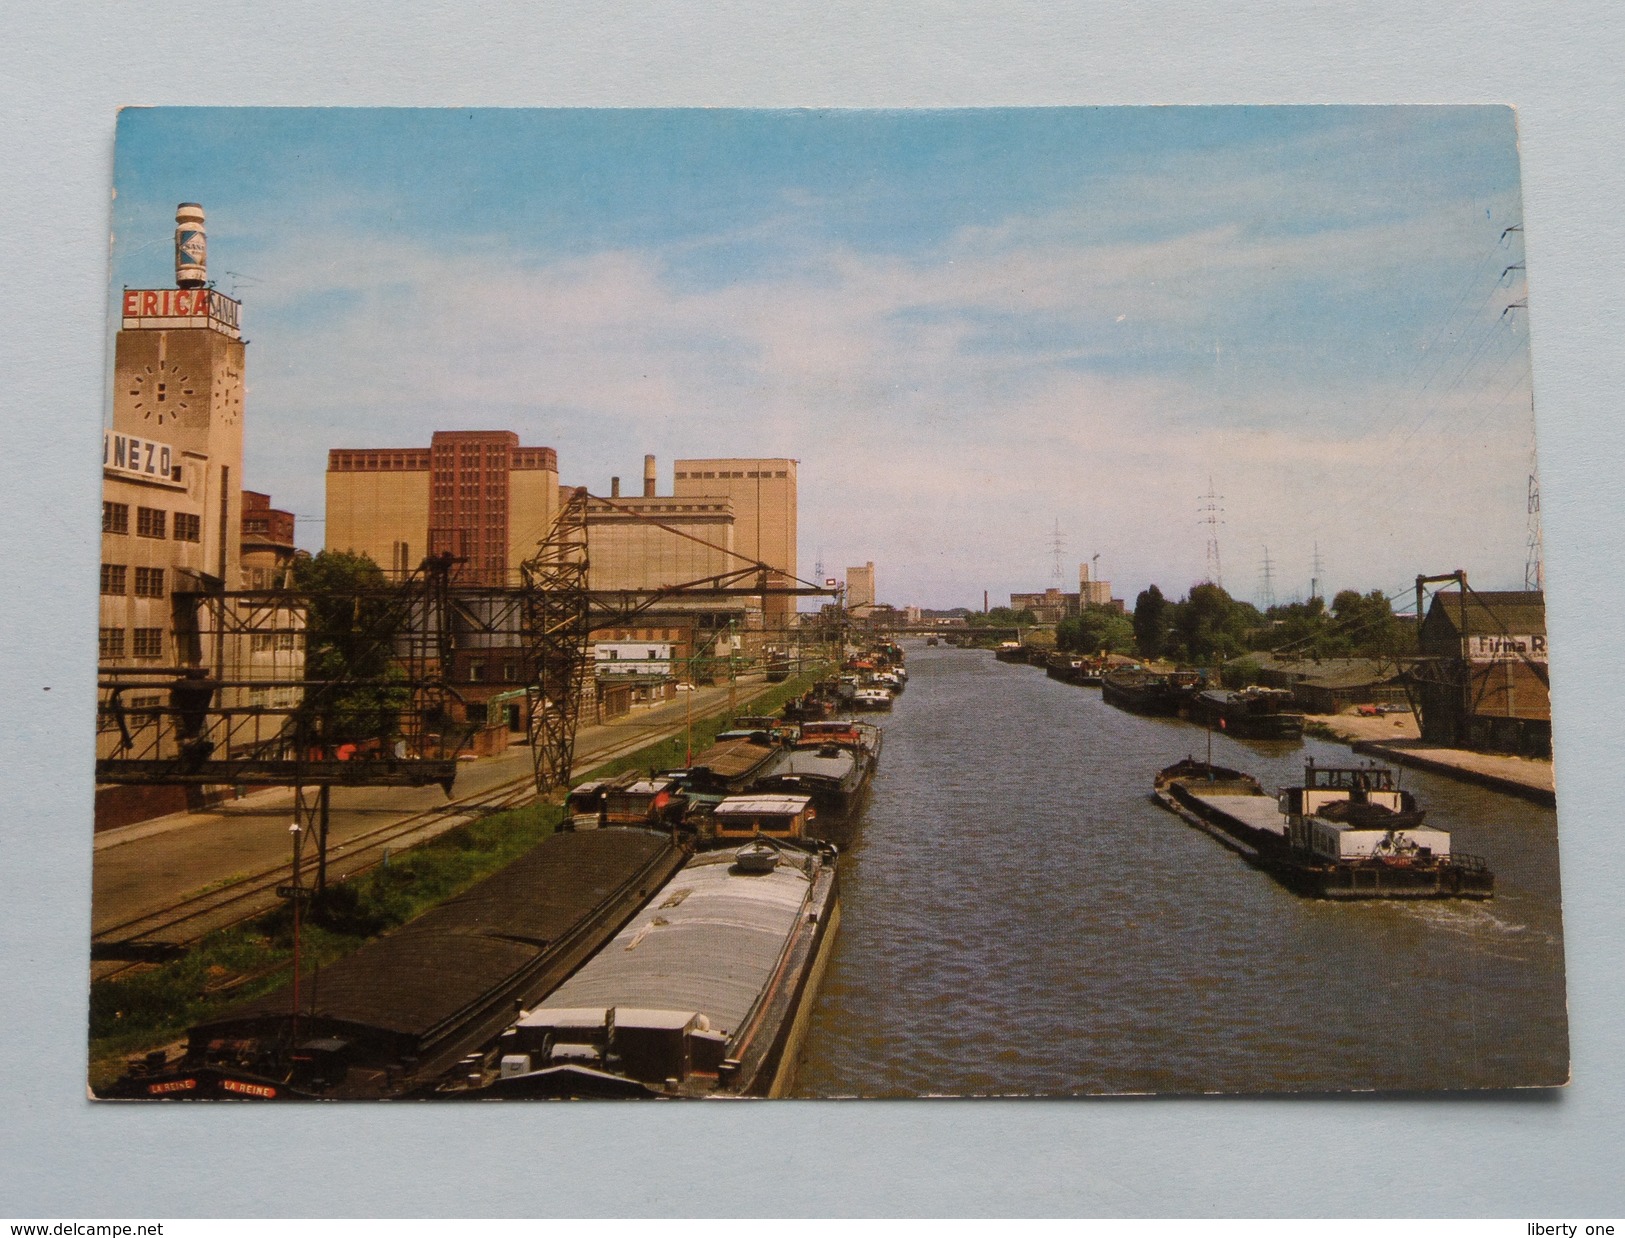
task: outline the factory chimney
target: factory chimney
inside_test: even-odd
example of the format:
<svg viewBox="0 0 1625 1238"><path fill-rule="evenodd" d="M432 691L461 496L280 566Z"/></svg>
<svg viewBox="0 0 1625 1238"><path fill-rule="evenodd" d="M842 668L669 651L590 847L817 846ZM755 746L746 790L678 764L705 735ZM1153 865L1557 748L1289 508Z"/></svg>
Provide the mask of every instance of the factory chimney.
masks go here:
<svg viewBox="0 0 1625 1238"><path fill-rule="evenodd" d="M614 475L611 479L611 499L619 499L621 495L620 484L620 478Z"/></svg>
<svg viewBox="0 0 1625 1238"><path fill-rule="evenodd" d="M656 497L656 457L652 454L645 454L644 462L643 497L650 498Z"/></svg>
<svg viewBox="0 0 1625 1238"><path fill-rule="evenodd" d="M179 288L203 288L207 284L205 214L201 205L194 203L182 203L177 207L176 218L175 249L176 283Z"/></svg>

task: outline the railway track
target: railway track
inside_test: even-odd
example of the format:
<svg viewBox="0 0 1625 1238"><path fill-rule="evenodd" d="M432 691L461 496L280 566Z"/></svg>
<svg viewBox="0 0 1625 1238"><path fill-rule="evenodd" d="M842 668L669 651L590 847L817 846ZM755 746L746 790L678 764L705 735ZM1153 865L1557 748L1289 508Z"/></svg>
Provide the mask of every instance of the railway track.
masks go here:
<svg viewBox="0 0 1625 1238"><path fill-rule="evenodd" d="M208 934L258 916L279 904L278 888L292 882L292 860L195 892L161 907L97 930L92 937L92 980L112 979L179 955ZM386 854L411 848L478 817L523 805L537 798L532 775L527 773L474 794L394 820L349 838L329 856L330 880L336 883L361 875L381 863ZM665 719L632 736L580 755L571 774L573 779L585 771L679 733ZM694 720L709 719L737 707L723 701L695 711ZM741 697L738 705L745 705L768 689L766 684ZM307 859L301 867L308 875L314 864Z"/></svg>

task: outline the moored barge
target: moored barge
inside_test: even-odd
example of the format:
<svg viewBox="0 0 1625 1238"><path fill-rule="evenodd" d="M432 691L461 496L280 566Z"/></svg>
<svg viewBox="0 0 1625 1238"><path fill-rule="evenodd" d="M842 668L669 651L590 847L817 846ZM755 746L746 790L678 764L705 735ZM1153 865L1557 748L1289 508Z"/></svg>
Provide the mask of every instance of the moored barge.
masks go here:
<svg viewBox="0 0 1625 1238"><path fill-rule="evenodd" d="M1203 687L1206 678L1198 671L1153 671L1141 668L1127 668L1103 674L1101 682L1102 698L1106 703L1131 712L1155 716L1177 716L1188 707Z"/></svg>
<svg viewBox="0 0 1625 1238"><path fill-rule="evenodd" d="M836 849L804 842L809 799L795 796L748 796L724 801L715 812L719 849L696 855L603 950L535 1008L522 1012L479 1064L435 1093L447 1099L618 1097L782 1096L793 1080L799 1049L840 920Z"/></svg>
<svg viewBox="0 0 1625 1238"><path fill-rule="evenodd" d="M1300 739L1304 731L1305 715L1295 708L1294 694L1285 689L1252 686L1238 690L1212 689L1199 693L1194 701L1193 720L1225 731L1233 736L1262 739Z"/></svg>
<svg viewBox="0 0 1625 1238"><path fill-rule="evenodd" d="M1494 876L1481 858L1452 850L1449 832L1422 824L1426 811L1417 807L1413 795L1394 786L1392 771L1381 766L1323 767L1308 761L1303 784L1271 797L1252 776L1188 758L1158 773L1153 794L1158 803L1212 836L1298 893L1332 899L1375 898L1493 898Z"/></svg>

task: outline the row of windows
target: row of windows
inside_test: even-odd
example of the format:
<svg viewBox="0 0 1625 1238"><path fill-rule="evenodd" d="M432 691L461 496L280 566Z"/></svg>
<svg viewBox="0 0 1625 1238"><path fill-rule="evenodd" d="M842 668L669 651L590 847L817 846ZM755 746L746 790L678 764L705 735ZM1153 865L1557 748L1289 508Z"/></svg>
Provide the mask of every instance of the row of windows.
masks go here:
<svg viewBox="0 0 1625 1238"><path fill-rule="evenodd" d="M304 647L304 632L253 633L250 637L250 652L257 653L279 651L295 651Z"/></svg>
<svg viewBox="0 0 1625 1238"><path fill-rule="evenodd" d="M131 634L133 638L130 650L131 655L138 658L159 658L163 656L164 629L160 628L135 628ZM121 628L100 628L99 633L99 655L104 658L124 657L126 650L126 630Z"/></svg>
<svg viewBox="0 0 1625 1238"><path fill-rule="evenodd" d="M136 567L134 576L136 597L161 598L165 596L164 585L165 568ZM105 596L125 596L128 591L128 568L124 565L104 563L100 567L100 593Z"/></svg>
<svg viewBox="0 0 1625 1238"><path fill-rule="evenodd" d="M163 539L167 536L169 513L164 510L138 506L136 510L136 534L141 537ZM102 505L102 533L125 534L129 533L129 504L105 501ZM199 542L201 535L201 517L195 514L175 511L173 525L173 540Z"/></svg>
<svg viewBox="0 0 1625 1238"><path fill-rule="evenodd" d="M329 468L334 471L423 470L429 468L429 452L415 452L379 453L353 452L334 452Z"/></svg>
<svg viewBox="0 0 1625 1238"><path fill-rule="evenodd" d="M299 689L285 688L273 690L263 687L250 688L248 695L250 707L265 708L273 707L284 708L296 706L300 703Z"/></svg>
<svg viewBox="0 0 1625 1238"><path fill-rule="evenodd" d="M469 682L478 683L487 681L487 670L500 671L500 676L503 681L510 682L516 681L518 677L518 665L512 661L503 661L493 664L488 668L487 663L476 661L469 664L468 673Z"/></svg>
<svg viewBox="0 0 1625 1238"><path fill-rule="evenodd" d="M673 477L677 480L747 479L787 479L787 470L772 471L762 470L760 471L680 472L675 472Z"/></svg>

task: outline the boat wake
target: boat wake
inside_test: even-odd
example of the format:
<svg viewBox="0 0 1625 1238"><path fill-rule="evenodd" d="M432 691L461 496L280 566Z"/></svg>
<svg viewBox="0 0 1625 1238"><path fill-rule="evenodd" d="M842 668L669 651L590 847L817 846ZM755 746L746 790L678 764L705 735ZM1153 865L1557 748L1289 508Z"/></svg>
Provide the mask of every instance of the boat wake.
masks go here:
<svg viewBox="0 0 1625 1238"><path fill-rule="evenodd" d="M1553 934L1497 913L1497 908L1487 904L1439 903L1407 904L1395 909L1407 915L1418 918L1430 929L1460 937L1486 949L1487 953L1513 961L1527 961L1523 955L1500 954L1493 947L1515 947L1548 948L1557 942Z"/></svg>

